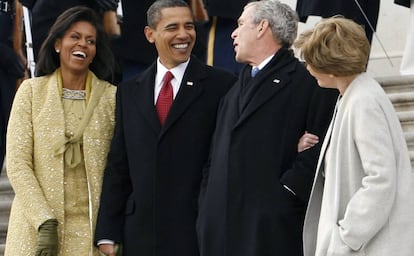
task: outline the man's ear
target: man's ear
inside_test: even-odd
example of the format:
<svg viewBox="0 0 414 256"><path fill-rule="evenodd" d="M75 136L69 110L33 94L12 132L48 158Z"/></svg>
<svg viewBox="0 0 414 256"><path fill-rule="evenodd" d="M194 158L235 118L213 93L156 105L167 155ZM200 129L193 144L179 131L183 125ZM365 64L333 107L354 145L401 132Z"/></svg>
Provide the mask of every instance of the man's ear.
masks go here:
<svg viewBox="0 0 414 256"><path fill-rule="evenodd" d="M257 27L258 27L258 33L257 37L261 37L267 30L267 29L271 27L269 27L269 22L265 19L264 19L260 21Z"/></svg>
<svg viewBox="0 0 414 256"><path fill-rule="evenodd" d="M155 42L154 37L154 32L152 28L148 26L145 26L144 31L145 36L148 41L148 42L153 43Z"/></svg>

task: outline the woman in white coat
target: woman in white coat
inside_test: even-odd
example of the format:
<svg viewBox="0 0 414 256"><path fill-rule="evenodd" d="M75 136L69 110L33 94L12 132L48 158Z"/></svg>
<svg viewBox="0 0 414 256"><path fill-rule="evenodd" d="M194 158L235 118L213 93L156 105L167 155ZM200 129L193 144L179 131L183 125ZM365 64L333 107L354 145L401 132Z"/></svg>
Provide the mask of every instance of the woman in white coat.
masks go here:
<svg viewBox="0 0 414 256"><path fill-rule="evenodd" d="M337 108L323 143L304 225L304 256L352 256L356 255L373 256L409 256L414 254L414 187L413 176L405 138L393 106L380 85L364 72L368 59L370 48L363 29L351 20L339 17L334 17L320 21L312 30L304 32L295 43L310 72L317 80L321 87L337 88L340 93L337 104ZM311 135L304 135L304 140Z"/></svg>

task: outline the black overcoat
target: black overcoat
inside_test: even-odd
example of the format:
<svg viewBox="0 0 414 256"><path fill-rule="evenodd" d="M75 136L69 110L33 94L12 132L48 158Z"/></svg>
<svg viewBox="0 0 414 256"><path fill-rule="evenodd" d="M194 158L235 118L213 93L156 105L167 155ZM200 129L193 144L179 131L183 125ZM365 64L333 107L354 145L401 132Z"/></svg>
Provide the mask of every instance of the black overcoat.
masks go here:
<svg viewBox="0 0 414 256"><path fill-rule="evenodd" d="M197 203L203 166L206 162L216 119L216 114L220 98L225 94L237 78L229 73L212 68L191 57L179 90L163 127L159 123L154 104L154 84L156 69L155 63L135 79L120 85L117 92L116 125L113 139L104 176L100 209L97 222L95 240L110 239L123 245L123 256L198 256L198 252L195 225L198 209Z"/></svg>
<svg viewBox="0 0 414 256"><path fill-rule="evenodd" d="M251 67L246 67L242 72L239 80L224 98L219 111L209 164L204 171L203 187L200 198L200 214L197 224L201 254L203 256L293 256L302 255L302 225L320 147L315 147L298 155L297 146L300 137L307 131L319 135L321 141L329 123L337 95L336 91L320 89L303 65L286 49L281 49L247 86L259 86L247 105L240 104L239 95ZM287 190L283 185L289 187L296 195Z"/></svg>

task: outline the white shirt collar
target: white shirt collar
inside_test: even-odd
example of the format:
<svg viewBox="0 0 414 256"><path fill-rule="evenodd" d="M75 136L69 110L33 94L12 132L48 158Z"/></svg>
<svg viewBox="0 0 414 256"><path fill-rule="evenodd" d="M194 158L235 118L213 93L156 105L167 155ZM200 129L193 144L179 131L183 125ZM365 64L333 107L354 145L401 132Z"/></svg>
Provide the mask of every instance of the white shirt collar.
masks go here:
<svg viewBox="0 0 414 256"><path fill-rule="evenodd" d="M175 98L178 92L185 72L190 60L190 58L185 62L182 63L171 69L167 69L160 61L159 56L157 59L157 70L155 79L154 96L154 105L156 102L163 83L163 79L165 75L166 72L169 71L173 74L174 78L171 80L171 84L173 88L173 96L175 100Z"/></svg>
<svg viewBox="0 0 414 256"><path fill-rule="evenodd" d="M264 67L265 66L267 65L274 56L275 55L272 55L268 57L260 63L257 67L259 70L262 70ZM255 66L252 66L253 69Z"/></svg>

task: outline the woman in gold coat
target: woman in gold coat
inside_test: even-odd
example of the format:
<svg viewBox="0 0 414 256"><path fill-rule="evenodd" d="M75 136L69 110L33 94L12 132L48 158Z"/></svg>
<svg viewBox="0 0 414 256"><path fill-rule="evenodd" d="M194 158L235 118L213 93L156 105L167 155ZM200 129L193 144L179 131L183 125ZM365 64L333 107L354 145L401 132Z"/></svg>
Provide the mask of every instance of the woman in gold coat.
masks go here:
<svg viewBox="0 0 414 256"><path fill-rule="evenodd" d="M116 87L109 83L113 73L113 58L99 19L92 9L84 7L70 8L60 16L52 27L42 47L38 64L36 68L38 77L24 81L17 92L11 111L7 137L7 153L6 160L8 176L15 192L15 197L11 212L5 252L5 256L37 255L77 255L82 256L99 255L93 244L93 236L101 189L102 178L114 126L114 115Z"/></svg>

